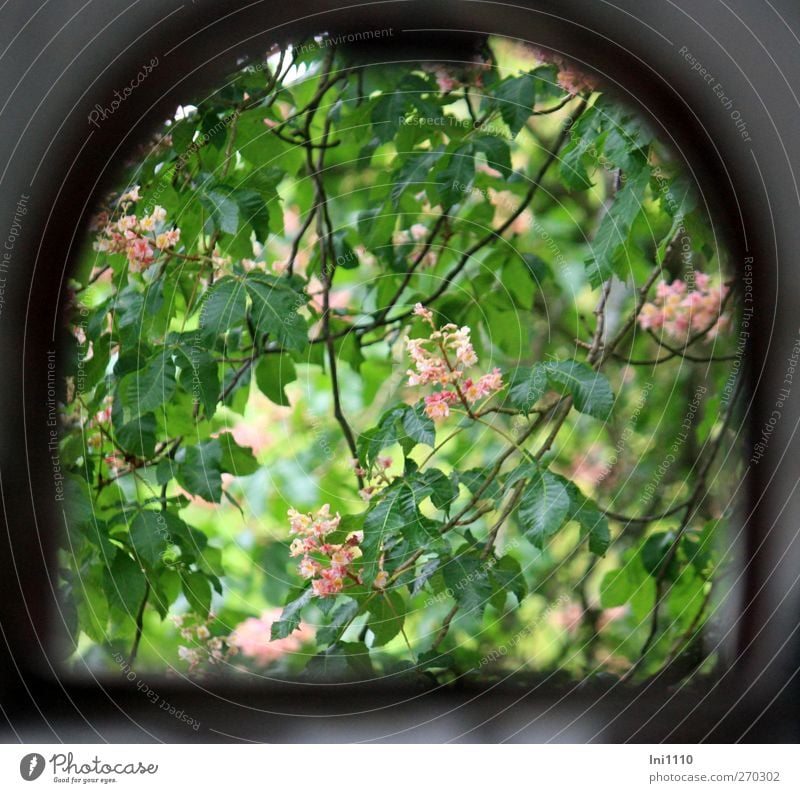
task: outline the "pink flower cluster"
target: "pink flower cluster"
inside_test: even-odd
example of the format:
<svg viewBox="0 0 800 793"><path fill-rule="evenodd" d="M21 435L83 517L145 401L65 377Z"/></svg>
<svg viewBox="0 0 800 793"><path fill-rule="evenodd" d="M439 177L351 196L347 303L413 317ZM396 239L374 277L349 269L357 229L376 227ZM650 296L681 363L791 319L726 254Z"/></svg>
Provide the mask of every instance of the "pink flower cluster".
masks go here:
<svg viewBox="0 0 800 793"><path fill-rule="evenodd" d="M684 343L689 333L706 333L707 338L712 339L728 327L730 321L728 316L723 313L723 303L729 291L727 285L712 286L710 277L706 274L699 272L694 277L694 289L690 289L684 281L676 280L669 284L662 280L657 287L655 301L645 303L638 317L639 326L644 330L660 330L667 336L680 343Z"/></svg>
<svg viewBox="0 0 800 793"><path fill-rule="evenodd" d="M266 666L276 661L284 655L299 652L303 644L314 639L314 629L302 622L293 633L285 638L273 640L271 636L272 623L280 619L281 608L264 611L260 617L251 617L238 624L227 640L228 645L234 648L244 656L252 659L259 666Z"/></svg>
<svg viewBox="0 0 800 793"><path fill-rule="evenodd" d="M572 95L576 95L586 93L591 93L598 90L598 81L594 76L577 68L570 64L565 62L560 65L558 75L558 83L560 87Z"/></svg>
<svg viewBox="0 0 800 793"><path fill-rule="evenodd" d="M96 251L111 253L125 253L133 271L145 270L155 259L156 251L164 251L175 246L180 241L180 228L165 228L166 211L163 207L155 206L152 213L139 218L134 214L126 214L111 223L107 213L103 213L94 220L94 225L102 229L93 246ZM138 186L123 195L119 203L126 211L132 203L139 200Z"/></svg>
<svg viewBox="0 0 800 793"><path fill-rule="evenodd" d="M102 401L100 410L97 411L94 416L89 419L86 426L89 427L98 427L96 426L107 424L111 421L113 409L113 395L107 395Z"/></svg>
<svg viewBox="0 0 800 793"><path fill-rule="evenodd" d="M447 93L455 89L461 85L460 80L454 75L453 70L444 64L440 63L426 63L422 65L422 69L427 72L433 74L436 78L437 85L442 93Z"/></svg>
<svg viewBox="0 0 800 793"><path fill-rule="evenodd" d="M292 508L288 512L291 533L300 535L292 541L290 548L291 557L302 556L298 569L301 576L306 579L311 579L312 592L317 596L324 597L336 595L344 589L347 578L360 584L360 577L350 566L362 554L359 545L363 538L363 532L352 532L343 543L336 544L328 542L326 538L339 527L341 517L338 512L334 517L330 513L330 506L326 503L315 513L301 513Z"/></svg>
<svg viewBox="0 0 800 793"><path fill-rule="evenodd" d="M460 328L450 322L440 329L436 328L431 311L418 303L414 309L414 314L424 319L433 328L428 338L406 339L406 348L415 367L407 371L409 386L435 384L443 389L425 397L425 412L431 419L443 419L450 415L450 406L460 402L469 412L471 405L499 391L503 386L500 370L496 368L477 379L466 376L466 369L477 364L478 359L470 339L470 328L465 326Z"/></svg>
<svg viewBox="0 0 800 793"><path fill-rule="evenodd" d="M428 229L423 223L417 223L412 225L409 229L399 230L393 233L393 244L398 245L413 242L417 243L423 241L426 237L428 233Z"/></svg>
<svg viewBox="0 0 800 793"><path fill-rule="evenodd" d="M442 93L448 93L466 83L480 87L483 83L483 73L491 68L491 64L476 55L470 62L457 69L449 65L441 63L422 63L422 70L433 74L436 78L437 85Z"/></svg>
<svg viewBox="0 0 800 793"><path fill-rule="evenodd" d="M571 61L557 53L542 49L538 47L533 47L534 56L541 62L554 64L558 69L558 75L557 80L560 87L567 92L573 95L585 93L591 93L598 90L598 81L595 76L580 69Z"/></svg>
<svg viewBox="0 0 800 793"><path fill-rule="evenodd" d="M215 618L213 614L209 615L208 621L202 620L191 614L172 616L172 622L179 628L181 637L188 644L179 646L178 651L179 658L189 664L189 673L194 674L198 672L204 662L213 665L219 664L229 655L235 654L236 650L227 644L226 640L219 636L212 636L208 626Z"/></svg>
<svg viewBox="0 0 800 793"><path fill-rule="evenodd" d="M352 464L355 474L368 480L368 484L359 491L359 494L364 501L370 501L372 497L379 488L379 484L388 485L391 483L391 478L386 473L393 463L392 458L387 456L379 456L370 470L363 468L357 459L352 459ZM374 484L377 480L378 484Z"/></svg>

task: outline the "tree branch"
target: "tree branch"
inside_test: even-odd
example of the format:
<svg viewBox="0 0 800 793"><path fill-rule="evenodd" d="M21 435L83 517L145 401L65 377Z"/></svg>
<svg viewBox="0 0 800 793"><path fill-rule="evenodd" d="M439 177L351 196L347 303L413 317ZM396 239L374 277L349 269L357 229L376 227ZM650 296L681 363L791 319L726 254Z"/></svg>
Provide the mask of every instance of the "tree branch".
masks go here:
<svg viewBox="0 0 800 793"><path fill-rule="evenodd" d="M656 573L656 593L649 632L641 648L638 659L622 678L628 681L644 661L658 633L660 610L667 593L664 586L666 572L674 558L681 540L687 529L696 507L702 502L707 474L720 448L731 422L736 404L744 382L741 378L728 405L722 427L712 443L705 461L699 472L696 484L686 506L686 511L674 538Z"/></svg>
<svg viewBox="0 0 800 793"><path fill-rule="evenodd" d="M134 639L128 659L127 663L128 667L132 669L137 656L143 632L143 621L145 609L147 604L150 592L150 582L145 578L145 590L143 598L139 606L135 619L136 629Z"/></svg>

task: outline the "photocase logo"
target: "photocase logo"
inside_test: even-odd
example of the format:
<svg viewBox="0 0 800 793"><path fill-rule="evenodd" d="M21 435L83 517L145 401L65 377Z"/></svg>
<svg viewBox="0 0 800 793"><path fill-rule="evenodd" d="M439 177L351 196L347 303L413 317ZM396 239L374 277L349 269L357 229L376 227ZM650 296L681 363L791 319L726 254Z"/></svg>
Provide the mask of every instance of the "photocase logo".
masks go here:
<svg viewBox="0 0 800 793"><path fill-rule="evenodd" d="M36 780L43 772L45 765L45 759L41 754L35 753L31 753L24 756L20 763L20 773L23 779L30 781Z"/></svg>

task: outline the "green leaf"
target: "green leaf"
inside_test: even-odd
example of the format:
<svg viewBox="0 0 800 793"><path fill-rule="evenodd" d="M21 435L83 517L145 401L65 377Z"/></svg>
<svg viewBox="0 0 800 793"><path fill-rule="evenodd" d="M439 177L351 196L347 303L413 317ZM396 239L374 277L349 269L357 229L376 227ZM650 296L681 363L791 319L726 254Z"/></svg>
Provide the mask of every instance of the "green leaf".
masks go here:
<svg viewBox="0 0 800 793"><path fill-rule="evenodd" d="M156 423L155 416L150 412L129 422L116 431L115 436L118 445L126 452L142 459L148 459L154 455L156 439Z"/></svg>
<svg viewBox="0 0 800 793"><path fill-rule="evenodd" d="M512 136L516 136L531 116L536 97L536 78L529 74L516 77L510 77L505 79L494 92L494 96L498 103L501 115L511 132Z"/></svg>
<svg viewBox="0 0 800 793"><path fill-rule="evenodd" d="M70 529L82 529L87 530L92 527L96 518L95 513L95 508L89 488L85 480L74 476L70 476L65 479L64 487L66 503L70 505L67 517L69 521Z"/></svg>
<svg viewBox="0 0 800 793"><path fill-rule="evenodd" d="M390 204L387 202L379 206L366 209L359 212L356 225L359 237L364 245L369 249L376 249L388 243L391 239L396 220L396 214Z"/></svg>
<svg viewBox="0 0 800 793"><path fill-rule="evenodd" d="M176 366L165 348L151 358L141 370L125 375L121 380L119 386L119 392L123 407L130 411L131 416L139 416L152 411L172 398L176 389Z"/></svg>
<svg viewBox="0 0 800 793"><path fill-rule="evenodd" d="M415 500L415 491L410 484L401 479L398 479L383 491L378 501L372 505L364 520L364 540L361 545L363 566L363 582L368 585L373 581L378 570L377 561L385 539L393 533L414 535L416 540L421 519Z"/></svg>
<svg viewBox="0 0 800 793"><path fill-rule="evenodd" d="M600 557L605 554L610 543L610 534L608 522L606 517L592 500L584 496L573 482L568 482L566 486L570 496L572 517L580 525L583 536L589 536L589 550Z"/></svg>
<svg viewBox="0 0 800 793"><path fill-rule="evenodd" d="M648 158L648 149L654 138L653 132L642 115L634 111L628 106L613 100L608 95L600 95L594 104L601 120L601 129L606 132L602 140L603 155L624 173L630 175L644 165Z"/></svg>
<svg viewBox="0 0 800 793"><path fill-rule="evenodd" d="M363 642L340 642L337 646L343 653L346 659L348 669L360 679L367 680L375 679L375 671L371 663L369 650Z"/></svg>
<svg viewBox="0 0 800 793"><path fill-rule="evenodd" d="M528 253L522 253L521 257L525 267L532 280L537 286L541 287L543 281L552 276L552 271L549 265L540 257L534 254Z"/></svg>
<svg viewBox="0 0 800 793"><path fill-rule="evenodd" d="M90 639L99 645L107 644L109 637L108 625L109 621L109 606L105 593L105 587L106 581L98 575L100 571L96 568L89 571L87 575L82 575L79 582L77 582L73 591L77 599L76 608L79 626Z"/></svg>
<svg viewBox="0 0 800 793"><path fill-rule="evenodd" d="M210 108L207 110L198 109L198 114L201 114L199 127L199 131L203 137L205 143L217 149L221 149L226 139L227 133L232 117L230 114L223 110L222 113L216 108Z"/></svg>
<svg viewBox="0 0 800 793"><path fill-rule="evenodd" d="M512 407L527 415L546 392L548 384L547 370L544 364L537 363L530 367L520 367L515 369L511 377L507 400Z"/></svg>
<svg viewBox="0 0 800 793"><path fill-rule="evenodd" d="M470 188L475 174L474 151L472 144L467 144L456 149L451 153L443 168L436 169L435 176L438 183L438 191L443 207L448 208L462 200Z"/></svg>
<svg viewBox="0 0 800 793"><path fill-rule="evenodd" d="M375 672L370 659L370 651L363 642L347 642L339 641L329 647L323 652L319 653L310 659L302 676L314 680L324 681L348 679L371 680L375 678Z"/></svg>
<svg viewBox="0 0 800 793"><path fill-rule="evenodd" d="M251 276L246 282L247 292L252 302L251 312L253 321L258 332L269 335L270 339L278 343L283 349L300 351L306 346L308 341L306 320L296 312L308 302L308 297L287 287Z"/></svg>
<svg viewBox="0 0 800 793"><path fill-rule="evenodd" d="M406 612L406 604L401 595L395 590L383 590L370 602L369 611L370 616L368 625L374 636L373 646L377 647L385 645L400 633L404 623Z"/></svg>
<svg viewBox="0 0 800 793"><path fill-rule="evenodd" d="M448 593L452 595L460 607L467 613L477 610L480 615L492 596L492 584L489 577L489 567L487 560L481 559L478 555L465 553L456 556L442 564L441 568Z"/></svg>
<svg viewBox="0 0 800 793"><path fill-rule="evenodd" d="M174 476L174 464L171 458L162 458L156 466L156 478L157 484L162 486L170 481Z"/></svg>
<svg viewBox="0 0 800 793"><path fill-rule="evenodd" d="M604 375L595 371L585 364L574 361L538 363L530 367L518 367L511 375L508 399L511 406L527 414L544 395L550 386L555 390L568 393L572 396L575 407L578 411L599 419L608 419L614 404L614 397L607 379Z"/></svg>
<svg viewBox="0 0 800 793"><path fill-rule="evenodd" d="M435 426L433 420L424 413L424 403L420 402L413 406L406 406L402 415L402 427L406 437L400 437L400 441L406 455L416 444L423 444L433 447L435 442Z"/></svg>
<svg viewBox="0 0 800 793"><path fill-rule="evenodd" d="M456 669L457 665L456 661L450 653L443 653L437 650L432 649L419 654L417 661L417 669L422 670L444 669L451 670Z"/></svg>
<svg viewBox="0 0 800 793"><path fill-rule="evenodd" d="M560 176L561 181L571 190L586 190L592 186L587 169L594 165L597 152L597 144L603 129L603 115L596 103L587 107L571 127L569 131L570 141L563 148L561 153Z"/></svg>
<svg viewBox="0 0 800 793"><path fill-rule="evenodd" d="M199 444L181 448L176 455L175 475L178 483L190 493L211 502L220 502L222 495L221 466L222 452L218 440L210 440Z"/></svg>
<svg viewBox="0 0 800 793"><path fill-rule="evenodd" d="M199 199L208 216L205 227L206 234L217 230L230 234L236 234L239 227L239 208L235 200L229 196L225 190L219 189L212 189L201 193Z"/></svg>
<svg viewBox="0 0 800 793"><path fill-rule="evenodd" d="M183 152L187 150L191 144L196 130L194 119L184 119L171 126L172 144L176 152Z"/></svg>
<svg viewBox="0 0 800 793"><path fill-rule="evenodd" d="M642 565L639 552L635 549L629 549L622 557L622 567L608 572L601 581L600 590L601 605L605 608L609 608L631 603L634 618L641 621L652 607L655 590L655 582L648 574Z"/></svg>
<svg viewBox="0 0 800 793"><path fill-rule="evenodd" d="M643 166L639 172L630 174L600 223L591 246L592 250L591 256L586 260L590 283L597 288L614 273L623 281L629 277L629 267L624 257L620 258L616 256L617 252L628 240L634 221L642 210L646 191L650 178L650 169Z"/></svg>
<svg viewBox="0 0 800 793"><path fill-rule="evenodd" d="M347 362L355 373L360 374L362 365L366 359L363 354L359 337L354 333L350 333L342 338L337 347L337 354L340 359Z"/></svg>
<svg viewBox="0 0 800 793"><path fill-rule="evenodd" d="M514 557L508 554L499 558L491 568L491 577L495 587L505 592L510 592L514 594L520 604L527 594L527 586L519 561Z"/></svg>
<svg viewBox="0 0 800 793"><path fill-rule="evenodd" d="M360 264L359 258L346 239L345 234L341 232L338 232L333 234L333 244L336 266L343 269L357 269Z"/></svg>
<svg viewBox="0 0 800 793"><path fill-rule="evenodd" d="M419 571L414 580L411 589L412 596L418 594L439 568L440 562L440 558L433 558L420 566Z"/></svg>
<svg viewBox="0 0 800 793"><path fill-rule="evenodd" d="M85 376L84 384L87 390L94 386L101 378L104 375L110 359L111 343L111 336L107 333L98 338L94 338L92 342L92 357L88 361L76 355L75 360L81 362ZM105 317L105 311L97 312Z"/></svg>
<svg viewBox="0 0 800 793"><path fill-rule="evenodd" d="M493 499L498 497L500 493L500 489L496 479L492 480L489 484L484 487L491 469L489 466L485 468L474 468L458 473L459 482L463 483L468 490L474 495L481 491L481 499Z"/></svg>
<svg viewBox="0 0 800 793"><path fill-rule="evenodd" d="M212 546L206 546L198 556L197 563L197 567L208 576L214 579L224 575L225 571L222 564L222 549ZM216 587L221 595L221 590Z"/></svg>
<svg viewBox="0 0 800 793"><path fill-rule="evenodd" d="M151 586L153 590L153 597L148 599L150 604L157 611L162 620L166 617L172 604L178 599L181 593L181 581L180 576L176 570L172 568L162 568L158 577L155 581L151 579Z"/></svg>
<svg viewBox="0 0 800 793"><path fill-rule="evenodd" d="M504 173L511 171L512 165L508 143L497 135L481 135L472 139L471 143L476 153L481 152L485 157L488 165L493 168L497 169Z"/></svg>
<svg viewBox="0 0 800 793"><path fill-rule="evenodd" d="M302 679L317 682L337 681L345 679L348 668L346 657L339 644L335 644L318 653L308 660L302 674Z"/></svg>
<svg viewBox="0 0 800 793"><path fill-rule="evenodd" d="M573 360L563 362L553 362L545 364L548 378L554 386L561 386L572 396L575 408L580 412L602 420L608 419L614 405L614 397L607 379L603 374L595 371L585 364Z"/></svg>
<svg viewBox="0 0 800 793"><path fill-rule="evenodd" d="M601 605L605 608L612 608L624 605L631 599L639 583L632 579L627 568L609 570L604 576L600 585L600 591Z"/></svg>
<svg viewBox="0 0 800 793"><path fill-rule="evenodd" d="M660 203L663 210L672 217L672 222L668 231L662 238L657 247L655 260L658 265L663 263L667 248L678 231L685 223L687 215L696 208L696 194L690 181L685 175L678 175L670 182L665 182L662 177L658 179L658 189L661 194Z"/></svg>
<svg viewBox="0 0 800 793"><path fill-rule="evenodd" d="M256 366L256 382L260 391L275 404L289 407L290 403L285 391L285 386L297 378L294 363L289 355L284 353L263 355Z"/></svg>
<svg viewBox="0 0 800 793"><path fill-rule="evenodd" d="M441 471L437 469L430 469L425 472L424 477L425 482L431 490L430 497L432 502L436 508L442 510L449 516L451 506L457 497L459 492L457 476L449 477Z"/></svg>
<svg viewBox="0 0 800 793"><path fill-rule="evenodd" d="M200 404L204 410L206 418L210 418L214 415L221 392L221 386L219 376L219 368L217 362L209 352L195 343L191 345L182 345L180 349L181 355L180 363L181 369L180 382L184 390L192 395L195 402Z"/></svg>
<svg viewBox="0 0 800 793"><path fill-rule="evenodd" d="M166 515L159 511L143 510L136 515L131 522L129 529L129 533L131 544L137 556L147 567L154 568L160 563L162 555L169 546L172 535L168 525Z"/></svg>
<svg viewBox="0 0 800 793"><path fill-rule="evenodd" d="M518 518L527 538L538 548L543 548L546 541L562 527L568 516L570 505L570 498L562 480L548 470L536 470L523 491L518 510Z"/></svg>
<svg viewBox="0 0 800 793"><path fill-rule="evenodd" d="M220 335L225 334L233 328L242 324L245 318L246 306L245 289L240 281L229 276L225 276L214 284L210 289L203 303L199 323L200 333L205 340L210 342L214 340Z"/></svg>
<svg viewBox="0 0 800 793"><path fill-rule="evenodd" d="M394 410L383 416L377 425L361 434L357 445L359 460L362 467L370 468L382 449L392 445L398 441L398 433L396 421L398 413Z"/></svg>
<svg viewBox="0 0 800 793"><path fill-rule="evenodd" d="M713 519L706 522L702 530L695 536L691 534L685 534L682 543L682 548L688 561L702 577L707 578L713 570L713 563L715 556L715 533L719 523Z"/></svg>
<svg viewBox="0 0 800 793"><path fill-rule="evenodd" d="M369 510L364 520L365 538L363 544L368 546L379 545L386 534L404 529L409 524L408 502L403 500L408 496L406 484L399 480L383 491L382 496Z"/></svg>
<svg viewBox="0 0 800 793"><path fill-rule="evenodd" d="M675 580L680 572L680 565L676 553L671 550L675 539L675 533L671 531L654 533L645 540L640 550L640 556L643 567L649 575L655 578L661 574L668 580ZM662 568L669 557L669 562L665 570L661 573Z"/></svg>
<svg viewBox="0 0 800 793"><path fill-rule="evenodd" d="M440 147L430 152L414 153L407 157L393 176L393 187L391 191L391 200L396 208L399 203L400 199L406 190L411 189L418 191L423 188L427 188L434 184L431 173L434 166L444 153L444 148Z"/></svg>
<svg viewBox="0 0 800 793"><path fill-rule="evenodd" d="M316 635L316 640L318 644L332 644L341 638L342 629L346 627L358 613L359 609L359 603L355 600L348 598L337 606L331 614L330 621L328 625L318 629Z"/></svg>
<svg viewBox="0 0 800 793"><path fill-rule="evenodd" d="M217 439L221 452L219 466L220 470L238 477L247 476L256 472L261 467L249 448L238 446L231 432L221 432Z"/></svg>
<svg viewBox="0 0 800 793"><path fill-rule="evenodd" d="M381 143L385 143L395 137L409 109L410 101L407 93L400 91L393 91L379 97L372 108L371 119L374 134Z"/></svg>
<svg viewBox="0 0 800 793"><path fill-rule="evenodd" d="M607 519L596 506L592 506L583 508L579 514L579 522L584 530L589 534L589 548L591 552L599 556L604 556L610 544L610 533Z"/></svg>
<svg viewBox="0 0 800 793"><path fill-rule="evenodd" d="M309 602L313 598L313 593L311 589L306 589L298 597L296 592L292 593L289 599L283 609L280 620L273 622L271 629L271 636L272 640L287 638L290 635L298 628L301 620L301 614L302 610Z"/></svg>
<svg viewBox="0 0 800 793"><path fill-rule="evenodd" d="M103 587L109 606L115 610L134 619L143 600L146 589L146 580L144 572L138 564L124 553L118 553L110 566L104 569L103 582ZM100 640L105 641L107 636Z"/></svg>
<svg viewBox="0 0 800 793"><path fill-rule="evenodd" d="M692 567L686 567L680 572L670 590L666 603L668 613L675 626L682 625L688 627L692 622L699 609L707 591L707 583L702 577L697 575Z"/></svg>
<svg viewBox="0 0 800 793"><path fill-rule="evenodd" d="M211 585L206 575L200 572L188 572L181 575L183 593L187 600L192 611L199 615L202 620L206 619L210 610L212 599Z"/></svg>
<svg viewBox="0 0 800 793"><path fill-rule="evenodd" d="M249 189L237 189L232 192L231 197L236 203L242 220L250 225L255 233L257 239L262 242L266 241L270 232L270 216L267 204L261 194L257 190Z"/></svg>

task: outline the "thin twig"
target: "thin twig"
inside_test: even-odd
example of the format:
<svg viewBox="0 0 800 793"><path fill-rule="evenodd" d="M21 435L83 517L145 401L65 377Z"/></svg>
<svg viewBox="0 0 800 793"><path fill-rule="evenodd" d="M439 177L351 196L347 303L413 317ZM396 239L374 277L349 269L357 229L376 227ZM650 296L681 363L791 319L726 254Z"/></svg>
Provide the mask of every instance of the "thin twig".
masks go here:
<svg viewBox="0 0 800 793"><path fill-rule="evenodd" d="M294 271L295 261L299 251L299 247L302 239L311 225L317 212L317 204L315 203L308 211L306 218L294 239L292 245L288 261L287 271L290 277Z"/></svg>
<svg viewBox="0 0 800 793"><path fill-rule="evenodd" d="M433 642L429 650L436 650L447 635L451 624L459 609L459 605L455 604L444 618L442 625Z"/></svg>
<svg viewBox="0 0 800 793"><path fill-rule="evenodd" d="M492 551L498 534L505 521L515 509L522 494L526 481L522 479L512 488L511 495L497 520L490 530L488 537L481 555L482 560L487 558Z"/></svg>
<svg viewBox="0 0 800 793"><path fill-rule="evenodd" d="M231 119L228 131L228 139L224 156L223 166L221 170L221 179L223 180L228 176L233 155L233 151L236 135L237 123L241 113L241 109L237 107L231 115Z"/></svg>
<svg viewBox="0 0 800 793"><path fill-rule="evenodd" d="M143 631L143 621L145 609L147 604L150 592L150 582L145 578L145 588L144 595L140 604L135 618L136 630L133 642L127 663L128 667L132 668L137 656Z"/></svg>
<svg viewBox="0 0 800 793"><path fill-rule="evenodd" d="M437 219L433 226L430 230L422 247L415 255L400 285L388 302L386 306L379 311L373 321L373 327L378 327L385 319L391 310L395 305L410 282L413 275L417 268L429 251L436 236L447 218L446 214L442 213Z"/></svg>
<svg viewBox="0 0 800 793"><path fill-rule="evenodd" d="M332 391L334 416L339 424L352 458L358 458L357 447L354 434L344 413L342 406L335 345L330 329L331 308L330 303L330 294L336 270L336 259L331 247L333 229L327 209L327 199L322 176L325 148L320 149L317 161L315 163L311 149L306 147L307 167L315 186L315 212L320 259L320 273L323 285L322 302L322 333L326 340L326 346ZM309 111L306 116L304 136L306 141L310 142L312 124L318 107L328 87L318 91L309 106ZM330 114L326 119L322 140L325 144L331 126ZM364 477L356 469L355 474L359 490L364 488ZM325 60L325 68L330 70L333 60L333 51ZM323 79L323 85L329 85L327 74Z"/></svg>
<svg viewBox="0 0 800 793"><path fill-rule="evenodd" d="M548 108L537 110L533 110L531 114L533 116L538 116L552 114L564 108L567 104L575 99L576 95L570 94L554 106Z"/></svg>
<svg viewBox="0 0 800 793"><path fill-rule="evenodd" d="M626 516L600 507L600 511L608 517L612 519L623 523L644 524L655 522L666 518L680 511L689 505L689 501L687 500L659 514L653 514L641 516Z"/></svg>

